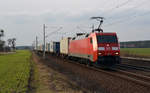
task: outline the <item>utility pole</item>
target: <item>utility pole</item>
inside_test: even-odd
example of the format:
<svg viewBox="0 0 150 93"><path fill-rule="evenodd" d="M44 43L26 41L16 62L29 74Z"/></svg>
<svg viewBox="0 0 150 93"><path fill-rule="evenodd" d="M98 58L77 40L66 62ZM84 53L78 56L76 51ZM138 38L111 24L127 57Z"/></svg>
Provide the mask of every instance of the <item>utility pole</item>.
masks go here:
<svg viewBox="0 0 150 93"><path fill-rule="evenodd" d="M43 45L44 43L43 48L43 59L45 59L45 32L46 26L47 25L43 24Z"/></svg>
<svg viewBox="0 0 150 93"><path fill-rule="evenodd" d="M37 51L38 48L38 37L36 35L36 42L35 47Z"/></svg>

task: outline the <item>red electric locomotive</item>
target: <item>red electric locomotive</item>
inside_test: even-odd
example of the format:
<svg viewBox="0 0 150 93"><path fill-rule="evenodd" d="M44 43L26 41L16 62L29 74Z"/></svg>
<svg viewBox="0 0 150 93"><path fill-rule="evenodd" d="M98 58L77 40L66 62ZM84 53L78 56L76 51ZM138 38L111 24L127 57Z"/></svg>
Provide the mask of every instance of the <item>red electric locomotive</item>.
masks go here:
<svg viewBox="0 0 150 93"><path fill-rule="evenodd" d="M101 65L110 66L121 63L120 62L120 48L118 40L116 33L104 33L102 29L101 30L100 26L103 21L101 17L100 24L98 28L93 30L92 33L88 34L77 34L77 37L76 37L71 40L70 39L69 48L69 56L85 59L91 60L89 61L87 61L91 64L94 64Z"/></svg>

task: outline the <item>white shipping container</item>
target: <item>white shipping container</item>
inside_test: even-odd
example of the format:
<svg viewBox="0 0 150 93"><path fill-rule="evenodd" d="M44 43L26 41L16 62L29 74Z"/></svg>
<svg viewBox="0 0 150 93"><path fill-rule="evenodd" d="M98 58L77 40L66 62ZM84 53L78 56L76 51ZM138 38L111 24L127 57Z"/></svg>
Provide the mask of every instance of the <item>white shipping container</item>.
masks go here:
<svg viewBox="0 0 150 93"><path fill-rule="evenodd" d="M54 52L53 47L53 42L50 42L50 52Z"/></svg>
<svg viewBox="0 0 150 93"><path fill-rule="evenodd" d="M49 52L49 43L46 43L46 52Z"/></svg>
<svg viewBox="0 0 150 93"><path fill-rule="evenodd" d="M38 46L38 51L40 51L40 46Z"/></svg>
<svg viewBox="0 0 150 93"><path fill-rule="evenodd" d="M69 46L69 39L71 38L63 38L62 40L61 38L60 45L60 53L63 54L68 54L69 50L68 52Z"/></svg>
<svg viewBox="0 0 150 93"><path fill-rule="evenodd" d="M42 45L39 45L39 50L42 51Z"/></svg>

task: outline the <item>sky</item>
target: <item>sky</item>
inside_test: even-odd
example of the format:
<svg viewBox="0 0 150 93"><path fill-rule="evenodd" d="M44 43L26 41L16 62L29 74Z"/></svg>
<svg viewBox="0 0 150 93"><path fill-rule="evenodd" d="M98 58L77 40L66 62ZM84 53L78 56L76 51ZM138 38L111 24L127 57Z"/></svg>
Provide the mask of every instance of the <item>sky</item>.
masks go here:
<svg viewBox="0 0 150 93"><path fill-rule="evenodd" d="M55 41L59 41L62 37L75 36L75 33L82 32L91 32L91 28L93 24L97 26L98 22L94 20L90 20L90 17L95 16L101 16L105 18L102 27L104 30L104 32L116 32L118 36L120 42L123 41L147 40L150 40L150 19L149 21L150 15L150 1L148 0L0 0L0 29L4 29L5 33L5 37L2 39L6 40L9 38L17 38L16 43L18 46L25 45L31 45L35 41L35 37L38 36L39 45L40 44L42 44L43 36L43 24L46 24L46 36L47 34L46 42Z"/></svg>

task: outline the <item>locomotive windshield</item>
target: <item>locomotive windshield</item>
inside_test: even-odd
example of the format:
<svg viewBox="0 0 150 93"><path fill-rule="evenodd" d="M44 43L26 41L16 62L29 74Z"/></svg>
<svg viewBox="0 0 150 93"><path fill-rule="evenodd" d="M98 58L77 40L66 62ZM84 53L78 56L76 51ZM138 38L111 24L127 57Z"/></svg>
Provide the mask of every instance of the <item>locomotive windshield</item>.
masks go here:
<svg viewBox="0 0 150 93"><path fill-rule="evenodd" d="M96 37L98 38L97 39L98 43L118 43L117 37L114 35L100 35Z"/></svg>

